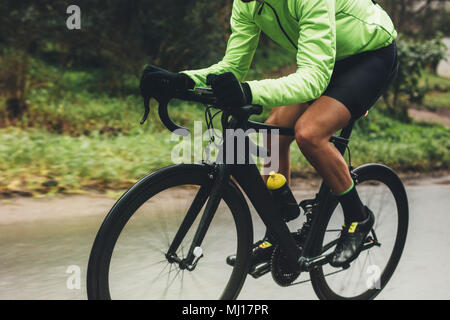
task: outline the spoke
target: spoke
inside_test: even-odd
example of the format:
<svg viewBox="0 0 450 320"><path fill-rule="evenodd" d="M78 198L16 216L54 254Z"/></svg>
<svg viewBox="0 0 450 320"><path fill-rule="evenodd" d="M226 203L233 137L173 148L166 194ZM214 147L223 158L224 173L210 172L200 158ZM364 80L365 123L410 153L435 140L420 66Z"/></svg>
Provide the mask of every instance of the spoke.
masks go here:
<svg viewBox="0 0 450 320"><path fill-rule="evenodd" d="M170 279L170 275L172 272L174 268L172 268L173 266L173 264L170 264L170 267L168 275L168 281Z"/></svg>
<svg viewBox="0 0 450 320"><path fill-rule="evenodd" d="M151 242L155 243L153 245L149 244L150 247L156 249L155 245L157 241L161 246L166 246L169 241L168 237L168 233L167 224L161 223L166 220L165 212L171 212L175 210L170 211L166 206L164 209L156 213L155 210L150 210L149 214L144 214L145 210L142 212L141 216L145 216L144 217L145 222L142 222L147 228L151 237Z"/></svg>
<svg viewBox="0 0 450 320"><path fill-rule="evenodd" d="M169 271L167 275L167 279L166 286L162 294L162 298L160 300L163 298L165 298L167 295L168 288L169 286L170 275L172 271L172 265L171 263Z"/></svg>
<svg viewBox="0 0 450 320"><path fill-rule="evenodd" d="M165 289L164 288L163 297L164 299L167 295L169 289L172 285L178 276L179 272L180 274L181 268L180 270L177 266L176 269L178 269L178 270L170 283L168 283ZM170 273L168 279L168 282L170 278Z"/></svg>
<svg viewBox="0 0 450 320"><path fill-rule="evenodd" d="M368 278L366 272L373 271L367 268L373 266L379 268L381 273L386 265L391 253L391 247L395 240L385 236L392 234L395 238L395 225L398 217L392 214L398 214L398 209L392 192L386 184L379 182L371 185L372 181L364 181L359 187L362 200L364 204L372 210L376 217L373 229L377 231L378 240L384 244L381 248L374 246L362 251L359 257L351 263L350 268L333 271L328 269L330 272L323 275L330 288L337 294L348 298L357 296L369 290L366 281ZM336 228L337 219L330 219L329 223L325 232L323 251L331 249L334 243L333 238L337 232L342 230ZM374 281L379 281L381 274L372 274L378 276ZM338 213L337 208L333 214L334 218ZM301 281L291 285L303 283L308 281ZM331 276L342 273L336 277ZM371 285L378 283L374 282L369 284Z"/></svg>
<svg viewBox="0 0 450 320"><path fill-rule="evenodd" d="M344 280L346 281L341 281L339 291L342 294L344 292L345 288L345 286L344 286L347 281L348 283L349 272L347 271L351 271L347 269L346 271L348 272L344 273L343 278L340 279Z"/></svg>
<svg viewBox="0 0 450 320"><path fill-rule="evenodd" d="M168 267L166 266L171 266L171 265L168 261L167 263L164 267L155 278L152 279L151 284L152 285L161 277L165 276L168 272L167 272L163 274L164 270Z"/></svg>
<svg viewBox="0 0 450 320"><path fill-rule="evenodd" d="M166 262L168 261L165 259L163 260L159 260L161 261L154 262L145 267L146 268L159 264Z"/></svg>
<svg viewBox="0 0 450 320"><path fill-rule="evenodd" d="M156 277L151 280L150 284L145 290L143 294L145 296L148 292L152 286L159 278L167 267L168 266L171 264L168 262L167 263L162 269Z"/></svg>
<svg viewBox="0 0 450 320"><path fill-rule="evenodd" d="M341 273L346 270L342 269L341 269L333 272L327 273L329 274L324 275L324 277L326 277L340 273Z"/></svg>
<svg viewBox="0 0 450 320"><path fill-rule="evenodd" d="M360 260L361 255L357 260L358 260L358 264L360 267L360 271L361 271L360 275L359 280L355 282L355 284L354 288L357 289L357 287L363 277L364 267L366 265L367 259L367 254L365 259L363 264L362 262L361 264L361 258ZM362 267L361 265L362 263Z"/></svg>
<svg viewBox="0 0 450 320"><path fill-rule="evenodd" d="M385 199L388 192L385 190L384 189L384 193L383 190L379 193L383 192L382 198L381 198L379 207L378 211L379 215L377 221L378 219L378 223L376 223L376 226L380 225L383 220L382 217L386 216L386 214L383 215L382 208L386 207L385 206ZM390 190L389 188L388 190Z"/></svg>
<svg viewBox="0 0 450 320"><path fill-rule="evenodd" d="M388 214L387 213L383 215L381 219L381 213L380 216L378 219L378 225L381 225L382 222L384 222L386 216L388 216ZM393 211L395 211L395 213L398 213L398 209L397 208L395 203Z"/></svg>
<svg viewBox="0 0 450 320"><path fill-rule="evenodd" d="M368 261L369 256L366 252L366 258L364 260L363 267L367 265L367 261ZM366 270L363 269L365 268L363 268L360 270L364 272L365 275L367 271L367 267L366 268ZM361 280L363 278L363 274L362 272L359 278Z"/></svg>
<svg viewBox="0 0 450 320"><path fill-rule="evenodd" d="M181 284L179 294L179 299L181 299L182 294L184 286L184 274L185 270L183 268L181 275Z"/></svg>
<svg viewBox="0 0 450 320"><path fill-rule="evenodd" d="M153 250L161 252L165 255L165 252L160 248L155 245L148 242L147 243L148 247Z"/></svg>
<svg viewBox="0 0 450 320"><path fill-rule="evenodd" d="M201 285L201 281L198 280L200 279L196 276L195 272L191 272L188 274L192 277L196 284L195 286L201 294L206 296L205 293L204 287L205 286Z"/></svg>
<svg viewBox="0 0 450 320"><path fill-rule="evenodd" d="M369 190L365 190L364 194L366 195L365 198L366 198L365 202L366 206L370 208L372 204L373 197L373 192L370 190L373 189L372 186L368 186L367 189ZM370 196L371 194L372 196Z"/></svg>
<svg viewBox="0 0 450 320"><path fill-rule="evenodd" d="M163 231L163 233L164 239L168 247L169 245L170 247L170 242L168 229L166 219L164 219L158 218L159 223Z"/></svg>
<svg viewBox="0 0 450 320"><path fill-rule="evenodd" d="M354 273L355 266L353 266L355 265L351 266L349 271L351 271L347 273L346 281L341 284L341 292L344 292L346 288L345 286L346 282L347 284L351 281L353 273Z"/></svg>
<svg viewBox="0 0 450 320"><path fill-rule="evenodd" d="M323 277L327 277L338 274L346 270L342 269L339 269L341 270L334 271L323 275L325 276ZM293 283L288 286L292 286L306 283L311 282L311 279L306 279L308 280L304 280Z"/></svg>

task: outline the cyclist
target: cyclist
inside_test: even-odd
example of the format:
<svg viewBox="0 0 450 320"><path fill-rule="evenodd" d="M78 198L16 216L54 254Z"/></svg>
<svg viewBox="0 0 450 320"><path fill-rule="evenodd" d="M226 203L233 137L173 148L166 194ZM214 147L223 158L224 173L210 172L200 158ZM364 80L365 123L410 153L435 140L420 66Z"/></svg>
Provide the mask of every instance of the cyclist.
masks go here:
<svg viewBox="0 0 450 320"><path fill-rule="evenodd" d="M395 39L397 34L389 15L373 0L234 0L231 19L231 33L223 61L204 69L184 71L180 73L144 70L141 81L141 93L146 96L153 91L154 82L164 78L174 91L210 85L218 98L219 104L238 107L251 103L273 108L266 123L295 129L295 140L303 154L331 189L339 201L344 211L345 223L335 250L330 260L332 266L341 267L356 259L374 223L374 215L360 200L344 158L328 140L336 132L364 115L391 83L396 74L398 66ZM286 50L296 52L297 72L281 78L244 82L258 44L261 31ZM280 172L289 178L289 147L294 138L279 137ZM252 266L269 260L272 252L271 239L265 238L260 246L254 247ZM233 266L234 259L231 255L226 261Z"/></svg>

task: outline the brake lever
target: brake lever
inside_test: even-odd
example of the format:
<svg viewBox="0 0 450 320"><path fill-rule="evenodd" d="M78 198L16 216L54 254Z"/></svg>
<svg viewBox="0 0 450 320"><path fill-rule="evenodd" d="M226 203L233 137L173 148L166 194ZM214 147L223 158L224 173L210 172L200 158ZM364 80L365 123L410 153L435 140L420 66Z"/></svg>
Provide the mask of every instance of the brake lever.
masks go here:
<svg viewBox="0 0 450 320"><path fill-rule="evenodd" d="M144 109L145 109L143 117L141 121L140 122L141 125L143 125L147 119L150 111L149 102L150 104L150 97L145 97L144 100Z"/></svg>

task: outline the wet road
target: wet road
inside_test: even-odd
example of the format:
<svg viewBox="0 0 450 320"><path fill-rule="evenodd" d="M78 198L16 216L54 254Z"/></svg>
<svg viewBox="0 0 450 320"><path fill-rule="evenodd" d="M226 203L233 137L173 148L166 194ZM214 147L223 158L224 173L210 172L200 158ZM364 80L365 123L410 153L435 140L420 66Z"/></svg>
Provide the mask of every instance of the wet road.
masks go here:
<svg viewBox="0 0 450 320"><path fill-rule="evenodd" d="M71 206L49 206L42 208L41 200L27 200L35 202L41 213L32 219L8 219L0 221L0 299L86 299L85 281L88 256L96 233L105 215L113 201L91 199L81 197ZM445 177L435 181L429 181L424 184L407 186L410 205L410 223L408 237L404 253L394 276L379 296L378 299L450 299L450 275L448 271L450 263L450 177ZM309 282L289 288L282 288L276 285L269 274L257 280L248 277L239 298L244 299L317 299ZM0 203L0 211L12 215L11 206L20 211L20 204L14 203ZM263 227L258 218L254 219L255 239L263 234ZM90 201L96 214L85 214L75 215L77 211L89 205ZM297 196L311 196L312 192L295 191ZM65 210L74 211L75 214L54 216ZM308 280L308 275L302 275L299 280ZM54 214L50 210L58 210ZM126 262L133 264L133 260Z"/></svg>

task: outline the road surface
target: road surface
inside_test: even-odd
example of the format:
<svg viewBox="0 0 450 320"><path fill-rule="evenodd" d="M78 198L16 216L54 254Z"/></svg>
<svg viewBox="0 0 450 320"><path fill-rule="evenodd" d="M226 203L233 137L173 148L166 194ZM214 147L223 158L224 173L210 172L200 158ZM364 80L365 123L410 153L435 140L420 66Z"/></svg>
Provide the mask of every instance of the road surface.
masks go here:
<svg viewBox="0 0 450 320"><path fill-rule="evenodd" d="M0 202L0 299L86 299L85 281L87 260L94 237L105 215L115 201L101 197L74 196L51 200L47 199L17 199ZM378 299L450 299L450 275L449 271L450 259L450 176L445 176L438 179L428 179L409 184L407 190L410 203L410 222L408 238L403 256L393 278L379 296ZM248 277L239 299L317 299L310 283L288 288L282 288L273 283L270 274L258 280ZM263 229L259 220L255 219L255 236L261 236ZM313 195L313 190L305 191L295 190L296 195ZM301 280L308 279L303 274Z"/></svg>

